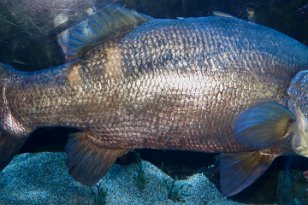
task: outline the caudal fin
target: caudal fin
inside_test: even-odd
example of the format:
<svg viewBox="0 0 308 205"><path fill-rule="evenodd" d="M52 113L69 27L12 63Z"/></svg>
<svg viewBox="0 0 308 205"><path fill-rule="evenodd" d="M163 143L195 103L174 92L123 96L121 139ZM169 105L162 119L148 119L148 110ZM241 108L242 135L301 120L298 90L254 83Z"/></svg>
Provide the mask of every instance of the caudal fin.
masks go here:
<svg viewBox="0 0 308 205"><path fill-rule="evenodd" d="M0 171L7 166L14 156L25 142L25 138L17 138L12 136L1 130L0 133Z"/></svg>
<svg viewBox="0 0 308 205"><path fill-rule="evenodd" d="M0 64L0 171L9 163L27 139L26 135L24 135L25 132L21 133L23 134L11 132L10 129L14 127L14 122L12 121L12 117L10 117L10 113L9 108L6 101L7 101L5 96L6 84L11 76L13 76L15 72L12 67L2 64Z"/></svg>

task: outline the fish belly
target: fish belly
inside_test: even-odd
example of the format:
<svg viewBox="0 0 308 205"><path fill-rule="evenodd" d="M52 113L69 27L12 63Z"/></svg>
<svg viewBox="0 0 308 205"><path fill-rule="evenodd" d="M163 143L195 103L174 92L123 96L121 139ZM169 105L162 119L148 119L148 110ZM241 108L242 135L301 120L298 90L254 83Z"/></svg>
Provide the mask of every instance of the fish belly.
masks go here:
<svg viewBox="0 0 308 205"><path fill-rule="evenodd" d="M111 103L110 109L105 110L97 124L105 125L93 131L101 136L101 140L107 146L139 148L164 148L214 152L248 150L236 142L233 135L233 129L235 121L240 112L250 106L263 101L282 101L285 96L280 92L279 85L270 78L255 76L248 73L244 73L235 71L231 72L214 71L210 72L206 72L189 70L183 71L179 70L173 71L162 70L145 74L141 77L136 78L126 79L114 89L117 93L118 98Z"/></svg>

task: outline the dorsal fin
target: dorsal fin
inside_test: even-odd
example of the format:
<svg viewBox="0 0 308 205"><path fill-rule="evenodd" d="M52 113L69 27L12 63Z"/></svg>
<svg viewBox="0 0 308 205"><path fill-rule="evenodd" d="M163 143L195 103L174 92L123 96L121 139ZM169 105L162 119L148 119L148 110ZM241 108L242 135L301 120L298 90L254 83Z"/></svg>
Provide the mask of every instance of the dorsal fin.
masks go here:
<svg viewBox="0 0 308 205"><path fill-rule="evenodd" d="M213 11L212 12L213 17L214 16L227 17L232 18L236 18L232 15L221 11L215 11L217 10Z"/></svg>
<svg viewBox="0 0 308 205"><path fill-rule="evenodd" d="M83 52L88 48L97 45L101 41L108 38L116 33L126 32L134 28L143 23L152 19L151 17L119 6L115 4L109 4L100 10L88 16L85 20L74 26L64 31L58 35L58 41L65 55L66 61L71 61L77 58L77 55Z"/></svg>

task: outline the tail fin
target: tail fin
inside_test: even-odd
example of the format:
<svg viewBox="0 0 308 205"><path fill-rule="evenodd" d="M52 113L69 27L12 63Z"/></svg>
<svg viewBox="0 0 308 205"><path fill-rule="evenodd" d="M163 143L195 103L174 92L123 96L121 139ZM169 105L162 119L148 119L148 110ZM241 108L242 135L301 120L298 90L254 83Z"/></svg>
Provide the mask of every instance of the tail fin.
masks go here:
<svg viewBox="0 0 308 205"><path fill-rule="evenodd" d="M14 132L14 127L16 123L10 115L10 111L7 105L7 100L5 95L6 85L10 77L14 75L14 69L11 67L0 63L0 171L9 163L27 139L25 133L26 133L24 129L21 135L20 132Z"/></svg>
<svg viewBox="0 0 308 205"><path fill-rule="evenodd" d="M0 171L6 166L7 166L14 156L22 146L26 140L26 138L18 138L13 136L9 134L3 130L1 130L0 133Z"/></svg>

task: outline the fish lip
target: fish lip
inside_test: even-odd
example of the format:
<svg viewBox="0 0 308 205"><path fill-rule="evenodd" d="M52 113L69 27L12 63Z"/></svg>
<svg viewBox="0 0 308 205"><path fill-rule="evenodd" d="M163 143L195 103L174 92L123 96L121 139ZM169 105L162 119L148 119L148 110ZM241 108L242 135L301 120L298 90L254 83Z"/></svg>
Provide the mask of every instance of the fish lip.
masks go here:
<svg viewBox="0 0 308 205"><path fill-rule="evenodd" d="M295 109L296 118L297 118L294 131L292 141L292 148L295 153L299 155L304 157L308 157L308 120L301 111L297 108L292 107Z"/></svg>

